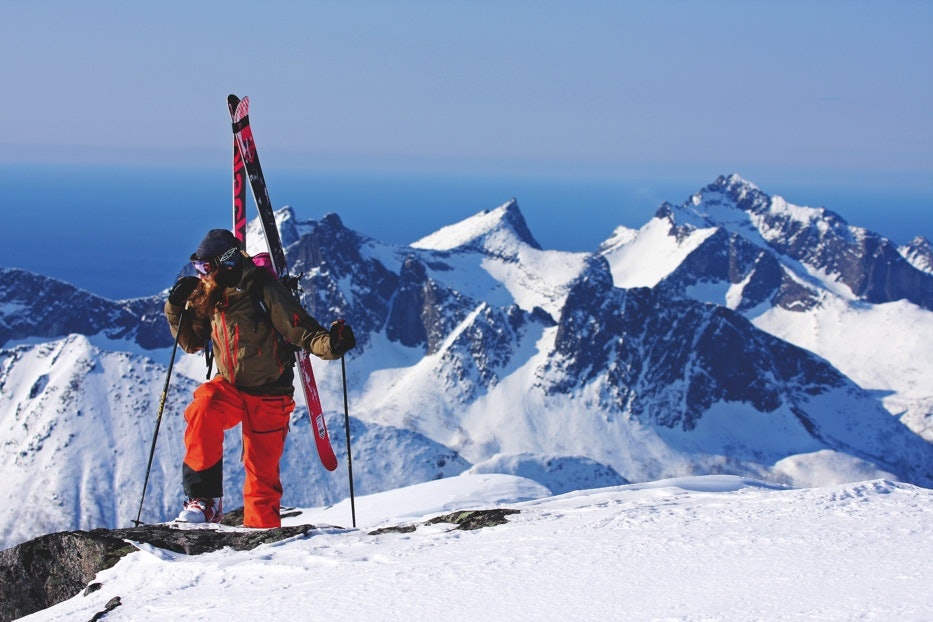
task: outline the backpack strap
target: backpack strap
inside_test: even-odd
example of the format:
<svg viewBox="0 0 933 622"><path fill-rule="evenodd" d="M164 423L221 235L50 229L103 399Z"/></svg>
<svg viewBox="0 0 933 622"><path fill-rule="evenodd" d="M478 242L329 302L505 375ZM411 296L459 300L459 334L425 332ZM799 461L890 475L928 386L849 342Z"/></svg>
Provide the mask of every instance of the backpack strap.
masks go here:
<svg viewBox="0 0 933 622"><path fill-rule="evenodd" d="M254 332L258 331L260 321L268 322L272 326L270 311L265 302L263 294L266 285L269 281L274 280L274 277L263 270L252 282L248 291L251 301L253 309L252 317L254 321Z"/></svg>
<svg viewBox="0 0 933 622"><path fill-rule="evenodd" d="M295 353L298 348L292 344L280 333L276 330L272 322L270 310L266 304L263 293L266 285L274 281L278 280L275 276L270 264L268 269L260 270L260 275L253 280L248 291L253 308L254 332L259 330L259 322L267 322L272 329L283 352L290 352L290 365L295 362ZM290 279L294 277L286 277L282 281L287 283L286 279Z"/></svg>

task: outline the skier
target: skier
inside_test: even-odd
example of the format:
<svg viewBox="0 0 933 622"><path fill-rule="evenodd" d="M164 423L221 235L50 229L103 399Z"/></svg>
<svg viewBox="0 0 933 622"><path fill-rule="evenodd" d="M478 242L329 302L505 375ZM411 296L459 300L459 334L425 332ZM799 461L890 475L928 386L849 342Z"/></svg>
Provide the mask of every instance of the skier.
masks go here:
<svg viewBox="0 0 933 622"><path fill-rule="evenodd" d="M264 268L256 266L230 231L216 229L209 231L190 259L199 276L181 277L171 289L165 307L166 318L181 347L188 353L202 350L210 338L219 374L199 387L186 411L185 456L182 468L184 490L188 498L177 520L185 522L220 522L222 515L222 463L224 431L242 423L244 475L244 526L261 528L280 527L280 501L283 491L279 475L279 462L283 452L290 414L294 410L293 347L301 348L325 360L337 360L356 344L351 328L342 322L335 322L329 331L301 308L289 290Z"/></svg>

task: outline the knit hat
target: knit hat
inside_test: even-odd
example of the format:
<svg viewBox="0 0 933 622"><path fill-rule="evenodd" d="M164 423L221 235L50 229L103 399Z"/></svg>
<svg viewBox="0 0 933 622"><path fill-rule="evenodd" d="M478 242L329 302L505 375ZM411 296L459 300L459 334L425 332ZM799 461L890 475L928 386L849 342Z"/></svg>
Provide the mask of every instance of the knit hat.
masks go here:
<svg viewBox="0 0 933 622"><path fill-rule="evenodd" d="M215 229L208 232L196 251L191 256L191 261L195 264L195 268L199 273L204 274L223 268L234 268L240 265L241 256L240 249L240 243L230 231L221 229Z"/></svg>
<svg viewBox="0 0 933 622"><path fill-rule="evenodd" d="M214 229L209 231L199 245L196 251L190 257L191 261L199 260L204 261L213 259L223 254L232 248L239 250L240 245L238 240L230 231L223 229Z"/></svg>

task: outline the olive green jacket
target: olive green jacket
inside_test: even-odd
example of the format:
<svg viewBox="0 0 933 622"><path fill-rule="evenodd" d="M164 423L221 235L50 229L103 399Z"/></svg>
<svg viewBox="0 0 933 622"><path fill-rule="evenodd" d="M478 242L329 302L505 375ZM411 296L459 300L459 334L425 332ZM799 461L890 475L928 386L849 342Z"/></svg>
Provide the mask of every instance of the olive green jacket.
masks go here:
<svg viewBox="0 0 933 622"><path fill-rule="evenodd" d="M326 360L338 359L330 349L329 333L299 305L289 290L264 269L256 267L248 257L244 257L242 275L239 284L225 289L222 302L210 318L196 317L193 310L187 310L179 335L179 319L184 307L166 302L164 310L173 335L185 352L192 353L203 349L209 337L212 341L214 358L219 372L225 379L239 388L255 393L291 393L293 345ZM262 300L267 312L260 312L257 300Z"/></svg>

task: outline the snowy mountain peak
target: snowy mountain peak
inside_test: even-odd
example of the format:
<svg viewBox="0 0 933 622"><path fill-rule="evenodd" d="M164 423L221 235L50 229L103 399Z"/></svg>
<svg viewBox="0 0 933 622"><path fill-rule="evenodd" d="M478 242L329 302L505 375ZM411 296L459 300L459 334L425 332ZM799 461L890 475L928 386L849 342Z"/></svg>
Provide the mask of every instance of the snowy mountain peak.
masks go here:
<svg viewBox="0 0 933 622"><path fill-rule="evenodd" d="M924 272L933 274L933 246L927 238L923 236L917 236L908 244L899 248L902 255L916 268Z"/></svg>
<svg viewBox="0 0 933 622"><path fill-rule="evenodd" d="M691 197L691 203L698 204L703 202L704 198L719 196L728 198L733 202L738 204L751 197L757 198L757 195L763 194L757 186L741 177L740 175L734 173L728 176L722 175L712 183Z"/></svg>
<svg viewBox="0 0 933 622"><path fill-rule="evenodd" d="M150 349L171 345L171 339L159 314L162 302L158 296L122 301L111 301L56 279L15 268L0 268L0 343L0 348L16 340L29 340L34 338L53 339L76 333L85 334L103 334L107 339L136 341L143 348Z"/></svg>
<svg viewBox="0 0 933 622"><path fill-rule="evenodd" d="M923 268L924 253L922 244L911 250L897 248L890 240L863 228L851 225L840 215L825 208L793 205L778 195L770 196L737 175L722 176L679 206L664 203L655 218L668 221L671 237L676 239L678 248L698 229L721 229L717 248L708 248L707 252L735 254L737 244L741 244L749 261L757 261L755 246L794 273L792 280L806 287L824 289L847 299L859 299L875 303L906 299L924 308L933 309L933 280ZM730 278L730 283L736 284L743 280ZM801 299L795 294L792 303Z"/></svg>
<svg viewBox="0 0 933 622"><path fill-rule="evenodd" d="M760 190L755 184L745 179L737 173L733 173L727 176L721 176L711 185L716 186L724 187L732 193L739 196L758 191Z"/></svg>
<svg viewBox="0 0 933 622"><path fill-rule="evenodd" d="M851 237L849 224L837 214L824 208L800 206L789 203L780 195L769 195L737 174L722 176L689 198L679 209L683 212L702 218L707 222L727 226L739 223L752 226L760 231L763 237L768 238L768 221L795 221L805 226L816 226L824 230L831 230L837 235Z"/></svg>
<svg viewBox="0 0 933 622"><path fill-rule="evenodd" d="M289 206L284 206L274 212L276 222L283 244L286 248L300 239L299 224L295 216L293 208ZM268 249L261 221L258 217L248 221L246 240L247 238L247 253L254 254L264 252Z"/></svg>
<svg viewBox="0 0 933 622"><path fill-rule="evenodd" d="M455 224L444 227L434 233L414 242L411 246L415 248L444 251L459 249L469 249L488 252L497 255L513 255L518 248L524 245L536 249L541 248L531 233L518 205L517 200L513 198L497 208L483 211Z"/></svg>
<svg viewBox="0 0 933 622"><path fill-rule="evenodd" d="M666 202L659 208L655 218L667 218L672 224L705 228L716 226L747 230L751 227L749 215L766 211L771 203L772 198L760 191L755 185L736 174L720 176L712 183L691 196L679 207Z"/></svg>
<svg viewBox="0 0 933 622"><path fill-rule="evenodd" d="M622 247L630 243L638 236L639 230L624 226L617 226L610 237L601 244L598 250L599 254L604 254Z"/></svg>

